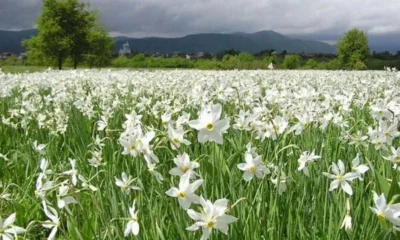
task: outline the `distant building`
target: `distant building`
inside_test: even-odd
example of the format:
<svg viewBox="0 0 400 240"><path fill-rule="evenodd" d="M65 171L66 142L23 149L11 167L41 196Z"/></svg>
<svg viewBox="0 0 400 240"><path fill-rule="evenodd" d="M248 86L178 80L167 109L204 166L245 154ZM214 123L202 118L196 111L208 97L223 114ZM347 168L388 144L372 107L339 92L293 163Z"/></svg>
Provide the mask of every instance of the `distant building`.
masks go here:
<svg viewBox="0 0 400 240"><path fill-rule="evenodd" d="M277 51L274 51L270 54L273 55L275 56L281 54Z"/></svg>
<svg viewBox="0 0 400 240"><path fill-rule="evenodd" d="M124 43L119 51L119 55L122 56L131 56L132 54L132 52L130 46L128 42Z"/></svg>
<svg viewBox="0 0 400 240"><path fill-rule="evenodd" d="M198 52L196 55L197 58L201 58L204 57L205 53L204 55L204 52Z"/></svg>

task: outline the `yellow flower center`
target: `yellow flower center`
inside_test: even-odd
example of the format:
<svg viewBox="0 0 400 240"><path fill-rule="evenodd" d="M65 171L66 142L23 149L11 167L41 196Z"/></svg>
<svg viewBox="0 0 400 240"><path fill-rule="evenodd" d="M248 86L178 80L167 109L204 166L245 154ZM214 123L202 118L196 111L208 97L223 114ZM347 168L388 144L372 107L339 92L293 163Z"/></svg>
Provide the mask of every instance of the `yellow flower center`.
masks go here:
<svg viewBox="0 0 400 240"><path fill-rule="evenodd" d="M178 198L184 199L186 195L184 192L179 192L177 196L178 196Z"/></svg>
<svg viewBox="0 0 400 240"><path fill-rule="evenodd" d="M252 164L249 168L249 172L254 173L256 171L256 167L253 165Z"/></svg>
<svg viewBox="0 0 400 240"><path fill-rule="evenodd" d="M173 143L178 144L179 142L180 141L176 138L173 138L172 141Z"/></svg>
<svg viewBox="0 0 400 240"><path fill-rule="evenodd" d="M182 170L182 172L186 173L189 169L187 166L183 166L181 170Z"/></svg>
<svg viewBox="0 0 400 240"><path fill-rule="evenodd" d="M208 123L206 126L206 128L208 131L212 131L214 129L214 125L212 123Z"/></svg>
<svg viewBox="0 0 400 240"><path fill-rule="evenodd" d="M385 220L385 217L383 213L381 212L380 211L377 215L378 219L381 220Z"/></svg>
<svg viewBox="0 0 400 240"><path fill-rule="evenodd" d="M215 225L214 221L210 221L208 222L207 223L207 227L209 228L213 228Z"/></svg>
<svg viewBox="0 0 400 240"><path fill-rule="evenodd" d="M341 181L345 180L344 179L343 175L337 175L336 178L337 180Z"/></svg>
<svg viewBox="0 0 400 240"><path fill-rule="evenodd" d="M133 150L135 150L135 145L131 145L129 149L132 151Z"/></svg>

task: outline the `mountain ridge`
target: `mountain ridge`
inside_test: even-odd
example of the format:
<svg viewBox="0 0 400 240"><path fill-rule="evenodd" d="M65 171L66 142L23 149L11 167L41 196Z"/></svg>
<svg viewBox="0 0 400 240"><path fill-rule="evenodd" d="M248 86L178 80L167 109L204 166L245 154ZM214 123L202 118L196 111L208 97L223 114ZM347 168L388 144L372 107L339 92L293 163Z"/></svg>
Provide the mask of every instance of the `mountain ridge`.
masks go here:
<svg viewBox="0 0 400 240"><path fill-rule="evenodd" d="M192 34L181 37L171 38L154 37L138 38L134 38L123 36L118 36L113 38L115 43L115 52L127 41L133 50L139 52L156 52L169 53L178 52L191 53L200 52L215 53L229 49L233 49L244 52L256 53L268 49L273 49L281 51L285 50L290 53L335 53L336 50L334 46L314 40L306 40L291 38L287 36L271 30L265 30L252 33L245 33L241 32L231 33L206 33ZM8 31L0 30L0 52L8 52L21 53L26 51L20 44L22 40L37 35L37 29L29 29L31 30L13 31Z"/></svg>

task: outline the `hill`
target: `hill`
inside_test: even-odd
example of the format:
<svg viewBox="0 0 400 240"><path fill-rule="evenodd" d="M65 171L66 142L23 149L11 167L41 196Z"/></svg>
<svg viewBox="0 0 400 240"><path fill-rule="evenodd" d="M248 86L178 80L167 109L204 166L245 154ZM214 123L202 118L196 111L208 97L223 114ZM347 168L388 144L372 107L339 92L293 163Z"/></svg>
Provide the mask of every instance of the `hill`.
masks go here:
<svg viewBox="0 0 400 240"><path fill-rule="evenodd" d="M241 51L255 53L267 49L274 49L278 51L286 50L291 53L335 53L335 47L325 43L316 41L291 38L273 31L262 31L254 33L235 33L227 34L209 33L188 35L184 37L174 38L161 38L157 37L137 38L131 38L122 36L114 38L116 51L121 47L123 43L128 42L133 50L139 52L159 52L166 53L181 52L190 53L201 52L216 53L228 49L233 49ZM0 52L9 52L20 53L26 51L21 45L21 41L37 34L37 30L33 29L32 30L16 31L0 31Z"/></svg>

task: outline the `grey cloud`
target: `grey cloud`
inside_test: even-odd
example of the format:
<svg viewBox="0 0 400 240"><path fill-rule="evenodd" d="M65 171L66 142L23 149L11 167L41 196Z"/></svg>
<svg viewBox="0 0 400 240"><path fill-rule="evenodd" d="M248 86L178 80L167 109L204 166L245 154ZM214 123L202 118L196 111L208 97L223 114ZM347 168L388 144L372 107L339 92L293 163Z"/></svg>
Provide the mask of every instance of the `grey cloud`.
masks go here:
<svg viewBox="0 0 400 240"><path fill-rule="evenodd" d="M251 32L270 29L287 34L319 34L336 36L353 27L359 27L371 34L383 34L400 32L400 17L398 13L400 6L400 0L346 0L206 0L85 0L100 12L101 19L107 29L114 35L123 35L140 37L147 36L160 36L171 37L203 32L234 32L238 31ZM36 18L40 11L42 0L0 0L0 29L21 29L33 27Z"/></svg>

